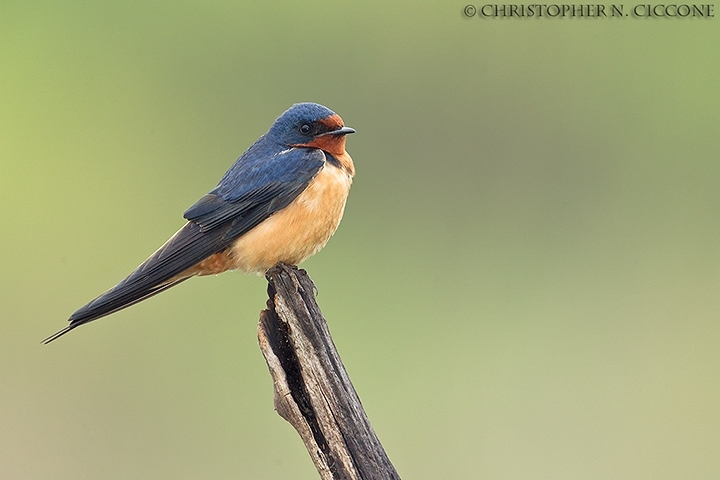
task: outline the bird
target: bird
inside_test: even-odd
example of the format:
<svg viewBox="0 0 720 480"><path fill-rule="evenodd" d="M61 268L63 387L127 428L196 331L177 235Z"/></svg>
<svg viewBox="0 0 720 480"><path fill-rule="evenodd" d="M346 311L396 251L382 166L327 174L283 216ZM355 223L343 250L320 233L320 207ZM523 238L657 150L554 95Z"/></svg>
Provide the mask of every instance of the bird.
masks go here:
<svg viewBox="0 0 720 480"><path fill-rule="evenodd" d="M262 274L277 264L297 265L324 247L337 228L342 218L355 170L352 159L345 149L346 135L355 133L354 129L345 126L341 117L325 106L310 102L294 104L275 120L269 129L236 160L213 189L184 212L185 225L122 281L76 311L69 318L69 325L43 340L46 345L80 326L126 308L166 290L194 276L212 275L231 270Z"/></svg>

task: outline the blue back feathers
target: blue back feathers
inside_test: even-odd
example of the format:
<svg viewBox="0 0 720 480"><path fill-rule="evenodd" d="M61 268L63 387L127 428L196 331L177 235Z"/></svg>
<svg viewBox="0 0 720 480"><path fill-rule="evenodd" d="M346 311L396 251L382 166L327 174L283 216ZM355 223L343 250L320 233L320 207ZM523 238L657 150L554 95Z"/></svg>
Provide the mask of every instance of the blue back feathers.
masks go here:
<svg viewBox="0 0 720 480"><path fill-rule="evenodd" d="M301 134L299 129L302 124L309 123L334 115L333 111L321 105L313 103L298 103L289 108L275 121L266 134L262 136L230 167L211 194L216 194L229 201L234 201L267 184L278 182L295 186L299 183L305 183L318 172L325 158L321 151L313 149L287 152L291 145L308 142L308 137Z"/></svg>

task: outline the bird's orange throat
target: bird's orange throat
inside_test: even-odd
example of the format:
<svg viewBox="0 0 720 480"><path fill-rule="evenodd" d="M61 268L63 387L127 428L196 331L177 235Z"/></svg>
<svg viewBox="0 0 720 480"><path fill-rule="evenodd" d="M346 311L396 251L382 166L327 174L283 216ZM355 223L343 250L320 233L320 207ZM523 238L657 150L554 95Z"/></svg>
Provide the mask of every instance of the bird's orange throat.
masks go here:
<svg viewBox="0 0 720 480"><path fill-rule="evenodd" d="M292 145L295 147L305 147L318 148L331 155L338 160L342 169L348 173L351 177L355 175L355 170L353 162L350 156L345 149L345 136L338 136L326 135L318 138L306 144L296 145Z"/></svg>
<svg viewBox="0 0 720 480"><path fill-rule="evenodd" d="M337 135L327 134L317 137L312 141L305 144L295 145L298 146L310 147L320 149L336 157L347 155L345 151L346 139L346 135ZM319 122L323 124L331 131L341 129L344 125L342 118L336 114L332 115L319 121Z"/></svg>
<svg viewBox="0 0 720 480"><path fill-rule="evenodd" d="M346 140L345 135L323 135L304 145L310 147L317 148L329 153L337 157L346 153L345 150Z"/></svg>

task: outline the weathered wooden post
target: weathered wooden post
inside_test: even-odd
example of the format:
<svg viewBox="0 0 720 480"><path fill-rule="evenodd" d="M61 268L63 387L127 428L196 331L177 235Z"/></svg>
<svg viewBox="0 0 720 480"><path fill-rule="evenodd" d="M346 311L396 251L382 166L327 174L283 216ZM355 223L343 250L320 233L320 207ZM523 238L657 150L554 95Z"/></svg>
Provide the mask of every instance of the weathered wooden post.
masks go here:
<svg viewBox="0 0 720 480"><path fill-rule="evenodd" d="M258 328L260 346L274 381L274 402L276 411L294 427L302 439L320 475L323 480L356 479L363 480L400 479L399 475L388 458L368 419L333 342L326 322L315 300L315 285L305 271L285 265L278 265L267 272L266 277L269 283L267 309L261 312Z"/></svg>

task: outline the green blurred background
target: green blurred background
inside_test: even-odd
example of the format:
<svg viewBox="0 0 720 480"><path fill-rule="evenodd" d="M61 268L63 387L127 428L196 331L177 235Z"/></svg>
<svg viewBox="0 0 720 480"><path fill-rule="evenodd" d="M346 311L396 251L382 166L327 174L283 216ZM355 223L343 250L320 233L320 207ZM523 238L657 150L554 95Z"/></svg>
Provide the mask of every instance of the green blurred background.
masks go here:
<svg viewBox="0 0 720 480"><path fill-rule="evenodd" d="M67 315L124 277L183 224L182 212L213 186L235 159L292 103L310 100L328 105L359 132L347 140L358 171L341 228L322 253L303 264L315 281L336 342L375 429L402 477L409 479L701 479L720 478L720 146L720 29L717 19L646 19L484 20L462 17L464 3L440 2L175 2L4 1L0 7L0 268L0 479L315 479L318 475L294 430L273 411L271 380L256 342L256 322L265 300L265 279L234 273L194 280L42 347L40 340L64 326Z"/></svg>

